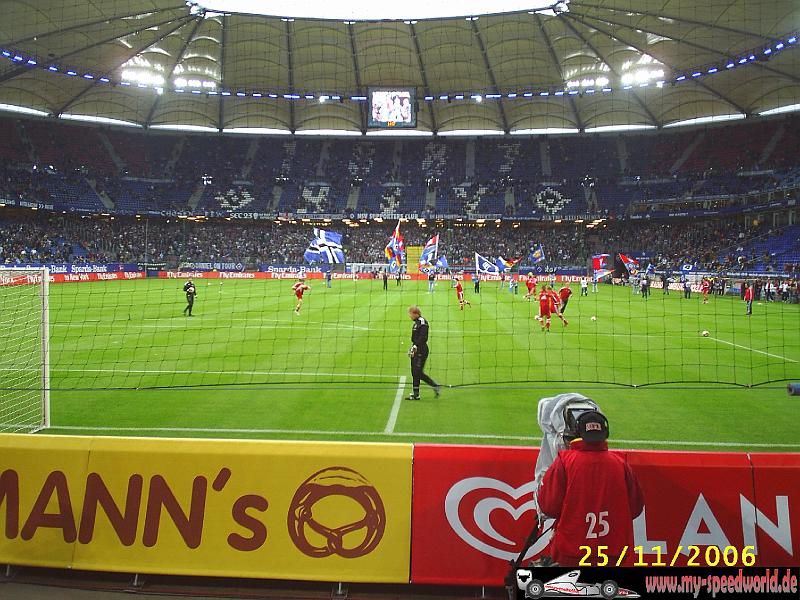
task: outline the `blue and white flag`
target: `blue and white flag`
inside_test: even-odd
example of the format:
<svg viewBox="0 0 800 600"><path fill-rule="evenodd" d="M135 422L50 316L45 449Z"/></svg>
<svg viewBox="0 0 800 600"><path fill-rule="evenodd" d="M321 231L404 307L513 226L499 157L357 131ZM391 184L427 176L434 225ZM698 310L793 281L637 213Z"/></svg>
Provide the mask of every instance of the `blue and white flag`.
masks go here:
<svg viewBox="0 0 800 600"><path fill-rule="evenodd" d="M501 272L495 263L475 252L476 274L491 274L496 275Z"/></svg>
<svg viewBox="0 0 800 600"><path fill-rule="evenodd" d="M442 269L447 269L449 266L448 262L445 256L440 256L436 262L436 267Z"/></svg>
<svg viewBox="0 0 800 600"><path fill-rule="evenodd" d="M690 272L694 270L694 265L690 263L686 263L681 266L681 271L686 272Z"/></svg>
<svg viewBox="0 0 800 600"><path fill-rule="evenodd" d="M528 257L528 261L532 264L537 264L537 263L545 261L546 259L542 244L538 244L536 247L532 247Z"/></svg>
<svg viewBox="0 0 800 600"><path fill-rule="evenodd" d="M307 249L304 253L304 259L309 263L313 263L318 262L321 260L319 248L316 243L316 240L312 240L309 245Z"/></svg>
<svg viewBox="0 0 800 600"><path fill-rule="evenodd" d="M437 234L430 239L425 245L422 251L419 261L419 270L427 274L435 272L436 268L435 262L438 255L439 234Z"/></svg>
<svg viewBox="0 0 800 600"><path fill-rule="evenodd" d="M316 228L314 228L314 234L315 238L311 241L309 247L304 254L307 261L312 262L317 261L329 264L337 264L346 262L341 241L342 237L341 234Z"/></svg>
<svg viewBox="0 0 800 600"><path fill-rule="evenodd" d="M654 272L654 268L652 264L653 263L648 263L648 264L645 270L645 275L649 275L653 273Z"/></svg>

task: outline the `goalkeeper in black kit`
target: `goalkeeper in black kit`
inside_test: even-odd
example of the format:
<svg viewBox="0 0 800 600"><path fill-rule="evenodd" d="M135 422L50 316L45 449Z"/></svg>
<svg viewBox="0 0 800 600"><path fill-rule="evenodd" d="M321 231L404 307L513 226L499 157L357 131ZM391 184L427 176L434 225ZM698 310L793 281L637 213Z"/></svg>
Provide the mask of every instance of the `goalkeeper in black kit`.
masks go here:
<svg viewBox="0 0 800 600"><path fill-rule="evenodd" d="M192 281L190 280L184 284L183 289L186 295L187 305L183 312L184 315L193 316L192 311L195 297L197 293L196 288Z"/></svg>
<svg viewBox="0 0 800 600"><path fill-rule="evenodd" d="M427 343L429 331L429 325L427 321L421 314L419 306L411 306L408 310L409 317L414 321L411 338L412 345L408 353L411 360L411 369L413 385L413 389L412 394L408 396L407 400L420 400L420 382L423 381L433 388L435 396L439 398L441 386L424 373L424 367L429 353L429 349Z"/></svg>

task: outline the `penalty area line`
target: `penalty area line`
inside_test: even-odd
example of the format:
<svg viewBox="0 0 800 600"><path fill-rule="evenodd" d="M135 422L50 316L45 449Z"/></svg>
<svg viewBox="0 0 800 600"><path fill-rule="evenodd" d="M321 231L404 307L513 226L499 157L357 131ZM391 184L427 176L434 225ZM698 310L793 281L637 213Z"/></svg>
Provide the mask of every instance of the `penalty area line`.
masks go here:
<svg viewBox="0 0 800 600"><path fill-rule="evenodd" d="M710 337L706 338L720 343L729 345L738 348L750 351L756 353L794 363L798 363L799 361L780 355L775 354L763 351L756 349L743 345L734 343L729 341L714 337Z"/></svg>
<svg viewBox="0 0 800 600"><path fill-rule="evenodd" d="M388 420L384 429L384 434L389 434L393 433L397 420L402 401L406 380L406 376L400 376L398 386Z"/></svg>

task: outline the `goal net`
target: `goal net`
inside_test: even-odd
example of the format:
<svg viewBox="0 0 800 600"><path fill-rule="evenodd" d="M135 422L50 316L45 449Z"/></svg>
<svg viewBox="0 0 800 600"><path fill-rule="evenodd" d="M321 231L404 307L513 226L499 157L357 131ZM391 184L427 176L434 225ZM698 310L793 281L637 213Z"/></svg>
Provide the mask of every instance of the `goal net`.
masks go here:
<svg viewBox="0 0 800 600"><path fill-rule="evenodd" d="M49 369L48 280L49 274L46 268L0 269L0 374L0 432L32 432L49 426Z"/></svg>

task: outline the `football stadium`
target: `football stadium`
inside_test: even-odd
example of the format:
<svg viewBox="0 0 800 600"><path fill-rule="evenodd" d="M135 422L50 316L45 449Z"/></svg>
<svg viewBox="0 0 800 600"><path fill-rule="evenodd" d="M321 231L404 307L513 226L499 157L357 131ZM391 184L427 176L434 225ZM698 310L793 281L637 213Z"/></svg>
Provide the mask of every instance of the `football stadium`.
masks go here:
<svg viewBox="0 0 800 600"><path fill-rule="evenodd" d="M704 567L787 567L796 581L800 552L800 411L800 74L800 5L794 1L511 0L396 4L230 0L13 0L0 26L0 449L0 598L59 597L64 586L87 600L121 592L231 597L538 597L550 594L680 593L666 567L697 566L682 548L697 548ZM659 582L625 571L624 549L610 576L593 562L582 578L537 575L543 557L574 567L557 548L561 518L544 510L541 480L550 463L593 443L583 413L596 414L611 451L640 482L644 503L624 518L641 566L665 567ZM610 534L600 506L586 511L589 539ZM509 560L534 560L533 571L508 580Z"/></svg>

